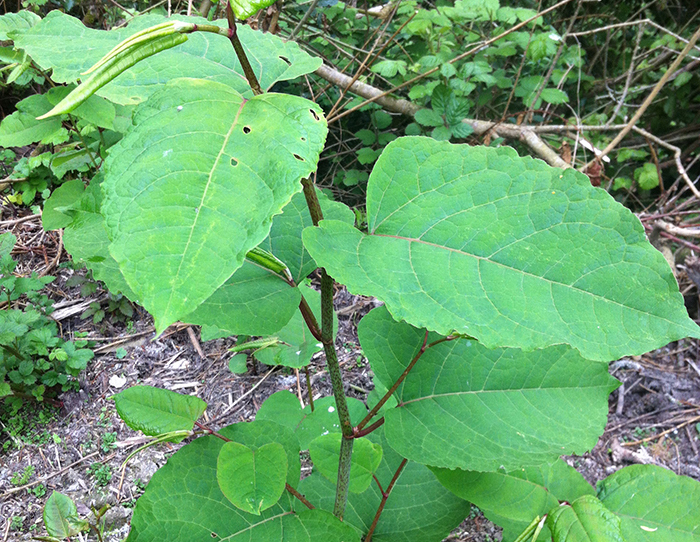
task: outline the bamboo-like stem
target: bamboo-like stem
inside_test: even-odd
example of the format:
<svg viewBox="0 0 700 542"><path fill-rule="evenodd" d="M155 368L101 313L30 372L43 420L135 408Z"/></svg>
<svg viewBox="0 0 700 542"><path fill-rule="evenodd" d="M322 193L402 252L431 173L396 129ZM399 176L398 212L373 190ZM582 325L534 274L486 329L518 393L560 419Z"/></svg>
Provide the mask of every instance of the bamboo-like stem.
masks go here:
<svg viewBox="0 0 700 542"><path fill-rule="evenodd" d="M342 520L349 492L349 478L354 436L340 368L334 343L333 328L334 309L333 305L334 281L322 267L321 272L321 333L328 371L330 376L342 434L336 492L336 498L333 512L335 516ZM306 178L301 180L304 193L314 226L318 226L319 222L324 218L314 185L310 179Z"/></svg>
<svg viewBox="0 0 700 542"><path fill-rule="evenodd" d="M255 74L251 66L241 43L238 37L234 15L229 1L226 10L227 18L229 29L229 38L251 88L254 94L257 95L263 94L262 90Z"/></svg>
<svg viewBox="0 0 700 542"><path fill-rule="evenodd" d="M299 308L303 318L312 335L319 341L323 340L319 325L311 309L303 295L302 294Z"/></svg>
<svg viewBox="0 0 700 542"><path fill-rule="evenodd" d="M307 389L309 405L312 413L315 409L314 404L313 393L310 375L308 365L303 368L304 369L306 380Z"/></svg>
<svg viewBox="0 0 700 542"><path fill-rule="evenodd" d="M371 542L372 536L387 501L402 471L407 463L407 459L404 458L397 469L386 491L382 493L382 499L367 534L364 539L364 542Z"/></svg>

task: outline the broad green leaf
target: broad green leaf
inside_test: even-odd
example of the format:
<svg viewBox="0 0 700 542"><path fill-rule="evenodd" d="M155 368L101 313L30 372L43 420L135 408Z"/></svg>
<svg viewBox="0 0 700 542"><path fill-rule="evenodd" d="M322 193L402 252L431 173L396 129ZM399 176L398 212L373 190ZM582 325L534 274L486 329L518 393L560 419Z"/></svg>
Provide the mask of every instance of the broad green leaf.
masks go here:
<svg viewBox="0 0 700 542"><path fill-rule="evenodd" d="M103 281L111 292L124 294L130 300L137 302L138 298L128 285L115 260L109 253L108 249L110 242L100 210L102 197L101 188L102 175L98 174L91 181L83 196L75 206L60 211L64 214L73 214L73 219L70 225L65 226L63 239L66 250L71 254L74 262L83 262L92 272L95 279Z"/></svg>
<svg viewBox="0 0 700 542"><path fill-rule="evenodd" d="M287 390L282 390L273 394L265 400L256 413L255 420L258 421L265 420L275 422L288 428L294 431L305 416L298 399L295 395Z"/></svg>
<svg viewBox="0 0 700 542"><path fill-rule="evenodd" d="M271 443L279 443L284 449L287 457L286 482L293 487L297 487L300 478L301 468L299 456L300 449L298 440L292 430L274 422L262 420L246 423L240 423L230 426L231 432L225 436L254 450Z"/></svg>
<svg viewBox="0 0 700 542"><path fill-rule="evenodd" d="M198 77L227 84L248 97L252 94L228 39L216 34L198 32L190 35L187 43L153 56L137 64L100 90L97 94L111 101L123 105L140 103L170 80L180 77ZM15 45L24 49L43 70L52 69L52 80L59 83L73 83L83 78L82 74L119 43L137 32L165 21L164 16L148 15L135 18L126 28L107 31L86 28L79 20L54 10L50 12L40 23L15 38ZM321 60L310 56L301 50L295 42L284 42L279 38L268 33L257 32L244 25L239 25L238 34L263 89L268 89L277 82L289 80L314 71L320 66ZM175 16L170 19L226 26L226 21L207 22L204 18Z"/></svg>
<svg viewBox="0 0 700 542"><path fill-rule="evenodd" d="M218 456L217 467L217 480L222 493L238 508L251 514L258 515L278 502L285 489L287 466L287 458L285 450L281 444L274 442L262 446L255 450L236 442L225 442Z"/></svg>
<svg viewBox="0 0 700 542"><path fill-rule="evenodd" d="M239 334L254 335L268 335L276 333L286 325L298 310L300 299L300 290L291 287L279 277L247 260L238 271L192 313L183 318L188 322L203 326L202 337L205 340ZM258 246L272 253L286 264L297 284L318 266L302 246L301 235L304 228L313 224L302 192L294 195L281 214L274 217L269 236ZM347 206L330 200L321 192L316 190L324 215L352 224L354 220L354 214Z"/></svg>
<svg viewBox="0 0 700 542"><path fill-rule="evenodd" d="M625 542L700 542L700 522L698 512L700 508L700 482L684 476L679 476L670 471L660 467L649 465L632 465L619 470L598 484L598 497L608 510L620 517L621 523L622 537Z"/></svg>
<svg viewBox="0 0 700 542"><path fill-rule="evenodd" d="M353 445L349 483L349 491L355 493L361 493L367 490L373 480L372 476L379 466L382 456L382 449L380 445L372 442L366 438L355 438ZM325 477L335 485L338 477L339 457L342 437L341 433L331 433L317 437L309 444L309 454L315 468Z"/></svg>
<svg viewBox="0 0 700 542"><path fill-rule="evenodd" d="M237 19L243 20L249 18L260 10L273 4L275 0L232 0L230 4L233 12Z"/></svg>
<svg viewBox="0 0 700 542"><path fill-rule="evenodd" d="M155 436L168 432L182 430L192 430L195 421L199 418L208 405L197 397L179 394L168 390L146 386L133 386L114 396L117 412L124 422L132 429L141 431L145 434Z"/></svg>
<svg viewBox="0 0 700 542"><path fill-rule="evenodd" d="M62 539L74 536L83 531L88 530L88 522L80 519L78 515L77 508L72 499L56 491L55 490L47 500L43 512L43 520L47 531L49 535L57 538Z"/></svg>
<svg viewBox="0 0 700 542"><path fill-rule="evenodd" d="M70 112L70 115L86 121L96 126L107 129L114 130L114 123L116 116L116 108L111 102L99 96L93 95L88 98L79 106ZM51 89L45 94L52 107L58 104L72 90L72 86L69 87L64 86Z"/></svg>
<svg viewBox="0 0 700 542"><path fill-rule="evenodd" d="M563 504L551 512L547 517L546 523L552 533L554 542L632 542L632 539L622 537L620 527L620 519L611 512L594 496L587 495L581 497L570 504Z"/></svg>
<svg viewBox="0 0 700 542"><path fill-rule="evenodd" d="M0 381L0 398L3 397L13 394L10 386L8 382Z"/></svg>
<svg viewBox="0 0 700 542"><path fill-rule="evenodd" d="M217 459L224 442L212 436L208 436L196 440L173 455L165 466L155 473L143 495L137 501L127 542L210 542L220 540L239 542L265 541L306 542L330 541L359 542L359 538L350 527L340 522L329 513L321 510L308 510L298 501L285 494L279 502L258 516L246 513L237 508L222 494L217 482ZM235 426L229 426L219 431L224 437L237 440ZM254 447L248 442L241 442L250 448Z"/></svg>
<svg viewBox="0 0 700 542"><path fill-rule="evenodd" d="M74 179L64 183L54 190L48 200L46 200L42 213L42 225L45 230L53 230L63 228L70 225L73 221L73 216L65 209L83 197L85 187L81 179Z"/></svg>
<svg viewBox="0 0 700 542"><path fill-rule="evenodd" d="M202 326L202 340L207 341L217 338L240 334L249 335L269 335L277 332L284 327L298 310L301 295L299 289L292 287L274 274L246 260L240 268L220 287L194 311L181 319L190 323Z"/></svg>
<svg viewBox="0 0 700 542"><path fill-rule="evenodd" d="M296 434L301 448L303 450L309 449L310 444L313 440L322 435L332 433L340 434L341 432L335 400L332 396L327 396L315 401L315 410L312 412L308 404L304 409L305 416L299 423L296 430ZM356 426L368 413L366 406L359 400L348 396L347 400L351 421Z"/></svg>
<svg viewBox="0 0 700 542"><path fill-rule="evenodd" d="M134 127L112 150L105 164L104 199L102 211L112 244L109 249L142 305L154 315L157 332L191 312L218 289L242 264L247 252L262 242L268 235L272 219L302 187L299 181L314 170L328 130L320 109L313 103L298 97L268 93L248 99L223 84L202 80L180 79L171 82L135 111Z"/></svg>
<svg viewBox="0 0 700 542"><path fill-rule="evenodd" d="M416 121L420 124L424 126L443 126L444 122L442 116L432 109L422 109L417 111L414 117Z"/></svg>
<svg viewBox="0 0 700 542"><path fill-rule="evenodd" d="M41 18L33 12L26 10L21 10L16 13L7 13L1 16L0 17L0 41L6 41L23 32L40 22ZM13 36L8 35L12 32Z"/></svg>
<svg viewBox="0 0 700 542"><path fill-rule="evenodd" d="M420 137L405 137L388 144L368 180L367 199L368 234L331 220L304 231L304 244L316 262L352 291L380 298L396 319L446 335L455 331L475 337L487 347L505 346L530 350L563 343L571 344L587 359L607 361L626 355L640 354L686 336L700 337L700 329L688 317L674 277L664 257L648 243L639 220L604 191L592 187L587 177L572 169L561 171L535 159L518 157L513 149L454 145Z"/></svg>
<svg viewBox="0 0 700 542"><path fill-rule="evenodd" d="M323 345L310 332L302 316L300 311L296 311L289 322L275 334L283 343L262 350L255 354L256 359L267 365L281 365L294 368L300 368L308 365L313 355L323 350ZM308 286L299 286L299 290L307 301L318 322L321 323L321 293ZM337 318L334 314L334 329L337 329Z"/></svg>
<svg viewBox="0 0 700 542"><path fill-rule="evenodd" d="M62 127L61 118L53 118L39 121L35 119L36 116L50 109L50 104L44 95L34 95L23 100L17 104L18 110L4 118L0 126L0 147L19 147L39 142L47 144L60 143L67 139L67 131Z"/></svg>
<svg viewBox="0 0 700 542"><path fill-rule="evenodd" d="M518 469L511 471L483 472L443 469L432 469L440 482L457 496L478 506L486 517L504 529L503 541L513 541L530 523L537 516L543 516L559 505L559 501L573 501L582 495L593 495L595 491L576 470L569 466L558 458L554 463Z"/></svg>
<svg viewBox="0 0 700 542"><path fill-rule="evenodd" d="M526 353L516 349L488 349L475 341L458 339L440 343L426 350L397 391L399 407L385 413L385 433L392 448L409 459L431 466L483 471L510 470L523 466L549 463L562 454L583 453L591 449L604 429L607 417L607 397L618 384L608 373L606 364L585 360L575 351L563 345ZM393 320L383 306L363 317L359 329L360 342L377 378L388 388L395 382L421 348L426 332ZM427 340L428 344L440 339L439 335L430 333Z"/></svg>
<svg viewBox="0 0 700 542"><path fill-rule="evenodd" d="M546 102L552 104L558 104L565 103L569 101L567 94L563 91L559 89L551 88L547 88L542 91L540 97Z"/></svg>
<svg viewBox="0 0 700 542"><path fill-rule="evenodd" d="M435 542L444 538L469 514L470 504L454 495L441 486L427 467L409 461L401 473L387 501L372 538L373 542ZM375 482L364 493L350 493L343 521L354 527L361 534L366 535L383 496ZM325 510L333 510L335 485L317 472L301 481L299 489L314 505ZM376 474L383 488L387 488L403 459L389 447L380 428L369 435L369 440L383 447L383 457Z"/></svg>

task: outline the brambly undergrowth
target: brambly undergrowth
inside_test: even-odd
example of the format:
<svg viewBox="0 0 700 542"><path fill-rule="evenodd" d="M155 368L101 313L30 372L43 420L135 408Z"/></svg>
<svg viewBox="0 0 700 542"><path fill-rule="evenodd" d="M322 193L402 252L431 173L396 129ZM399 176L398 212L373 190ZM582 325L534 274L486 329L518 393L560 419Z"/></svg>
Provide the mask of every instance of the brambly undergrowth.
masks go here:
<svg viewBox="0 0 700 542"><path fill-rule="evenodd" d="M356 229L352 210L321 195L311 182L328 132L322 109L304 98L268 91L276 83L314 71L321 64L291 43L235 25L234 16L243 19L270 2L234 4L227 22L190 18L137 17L127 28L108 32L88 30L76 20L56 12L9 34L15 44L60 83L73 84L97 61L84 82L38 119L22 117L32 126L100 111L133 110L132 123L108 150L104 165L86 189L78 179L59 187L46 205L53 211L47 227L65 227L64 246L111 289L144 306L154 316L158 333L177 320L202 325L205 339L236 334L263 337L250 347L268 346L269 362L303 368L318 349L324 350L335 393L304 407L287 391L274 394L261 407L254 421L216 429L197 422L207 405L198 398L138 385L116 395L117 412L129 426L166 442L203 434L178 451L152 479L135 509L128 541L227 541L439 542L469 514L471 502L504 529L504 540L696 542L700 536L700 483L654 466L631 466L616 472L594 489L559 457L591 450L605 426L608 394L619 384L608 373L608 362L627 355L637 355L684 337L700 337L700 329L687 317L676 281L663 256L648 243L638 218L574 170L559 170L507 148L469 147L417 136L393 140L378 159L367 183L367 232ZM358 337L374 373L376 389L368 405L346 396L335 350L333 303L334 279L354 293L374 296L385 303L361 320ZM72 536L86 525L65 520L49 536ZM309 450L314 474L300 481L301 450ZM303 282L316 267L321 267L321 296ZM56 496L54 515L74 516L74 506Z"/></svg>

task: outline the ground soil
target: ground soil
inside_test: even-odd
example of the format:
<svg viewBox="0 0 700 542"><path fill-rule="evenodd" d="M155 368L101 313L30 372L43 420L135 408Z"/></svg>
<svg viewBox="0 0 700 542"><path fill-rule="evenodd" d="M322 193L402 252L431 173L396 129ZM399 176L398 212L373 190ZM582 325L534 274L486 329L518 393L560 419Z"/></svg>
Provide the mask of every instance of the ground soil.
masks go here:
<svg viewBox="0 0 700 542"><path fill-rule="evenodd" d="M151 318L138 308L130 324L108 317L98 325L78 317L90 301L105 301L106 293L100 289L86 301L76 288L67 288L64 283L75 271L55 265L65 260L57 233L43 233L37 218L13 223L5 214L0 231L13 231L20 239L16 256L20 261L19 272L47 271L59 276L48 288L62 312L58 314L64 335L68 338L77 331L85 331L95 342L96 356L80 380L80 390L58 396L57 407L33 406L14 420L0 418L0 541L29 540L31 536L46 534L41 523L43 504L53 489L69 495L80 504L79 512L108 503L105 540L116 542L125 539L133 505L151 476L179 446L170 444L148 449L121 469L125 457L145 442L143 438L123 425L108 397L137 382L197 395L209 404L204 418L215 427L252 419L259 405L271 394L284 388L306 399L305 379L286 369L249 364L248 374L234 376L228 368L232 338L200 343L198 330L175 325L154 341ZM654 463L700 481L699 452L700 444L700 344L696 341L681 341L640 357L625 359L611 364L611 373L623 383L611 396L609 423L597 446L585 456L566 458L592 484L629 463ZM339 288L336 298L340 324L338 346L349 395L363 399L372 388L371 372L359 346L355 329L359 319L378 303L371 299L353 296ZM446 539L480 542L500 540L500 531L476 511ZM331 387L321 354L316 356L310 367L314 396L330 395ZM13 435L13 428L35 422L41 417L46 421ZM687 297L698 296L692 284L685 288ZM92 534L83 540L97 540Z"/></svg>

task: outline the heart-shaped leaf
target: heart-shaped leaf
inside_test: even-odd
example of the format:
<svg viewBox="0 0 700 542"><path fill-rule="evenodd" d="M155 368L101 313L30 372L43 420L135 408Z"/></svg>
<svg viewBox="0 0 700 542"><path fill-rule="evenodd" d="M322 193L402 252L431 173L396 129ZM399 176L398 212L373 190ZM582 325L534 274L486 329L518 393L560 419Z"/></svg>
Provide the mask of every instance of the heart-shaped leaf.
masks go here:
<svg viewBox="0 0 700 542"><path fill-rule="evenodd" d="M620 527L620 518L611 512L594 496L588 495L581 497L570 504L563 504L550 512L547 518L546 523L552 533L554 542L623 542L634 540L622 537Z"/></svg>
<svg viewBox="0 0 700 542"><path fill-rule="evenodd" d="M168 390L146 386L133 386L114 396L117 412L124 422L133 429L142 431L146 435L158 435L173 431L186 430L191 431L195 421L199 418L208 405L197 397L179 394Z"/></svg>
<svg viewBox="0 0 700 542"><path fill-rule="evenodd" d="M88 530L88 521L79 519L76 505L70 498L56 491L54 491L45 503L43 514L43 520L47 531L50 536L62 539L74 536L83 531Z"/></svg>
<svg viewBox="0 0 700 542"><path fill-rule="evenodd" d="M314 171L327 129L320 109L309 101L289 95L265 94L247 100L228 86L206 80L181 79L172 81L137 109L132 130L114 147L105 163L104 197L102 212L112 243L110 251L141 304L153 314L158 332L192 311L215 292L243 263L246 253L268 237L272 217L279 212L301 188L299 180Z"/></svg>
<svg viewBox="0 0 700 542"><path fill-rule="evenodd" d="M228 500L241 510L256 515L269 508L278 502L285 488L287 468L287 458L285 450L281 444L275 442L264 445L254 450L242 444L235 442L226 442L219 453L217 463L217 478L219 487Z"/></svg>
<svg viewBox="0 0 700 542"><path fill-rule="evenodd" d="M572 345L587 359L610 361L625 355L640 354L685 336L700 337L700 328L689 319L675 279L664 257L648 243L640 221L604 191L592 187L587 177L572 169L561 171L535 159L519 157L513 149L452 145L427 138L405 137L388 144L368 180L367 199L368 235L339 222L323 221L319 227L305 229L303 242L318 264L354 292L379 297L397 319L447 335L455 331L473 336L489 348L505 346L530 350L563 343Z"/></svg>
<svg viewBox="0 0 700 542"><path fill-rule="evenodd" d="M349 481L349 491L355 493L362 493L372 484L372 476L379 466L382 456L382 447L366 438L354 438ZM309 453L314 466L322 475L335 484L337 482L341 441L343 437L341 433L331 433L317 437L309 444Z"/></svg>
<svg viewBox="0 0 700 542"><path fill-rule="evenodd" d="M622 536L625 542L698 542L700 538L700 482L685 476L679 476L666 469L650 465L633 465L621 469L599 483L598 488L598 497L608 510L620 517Z"/></svg>

